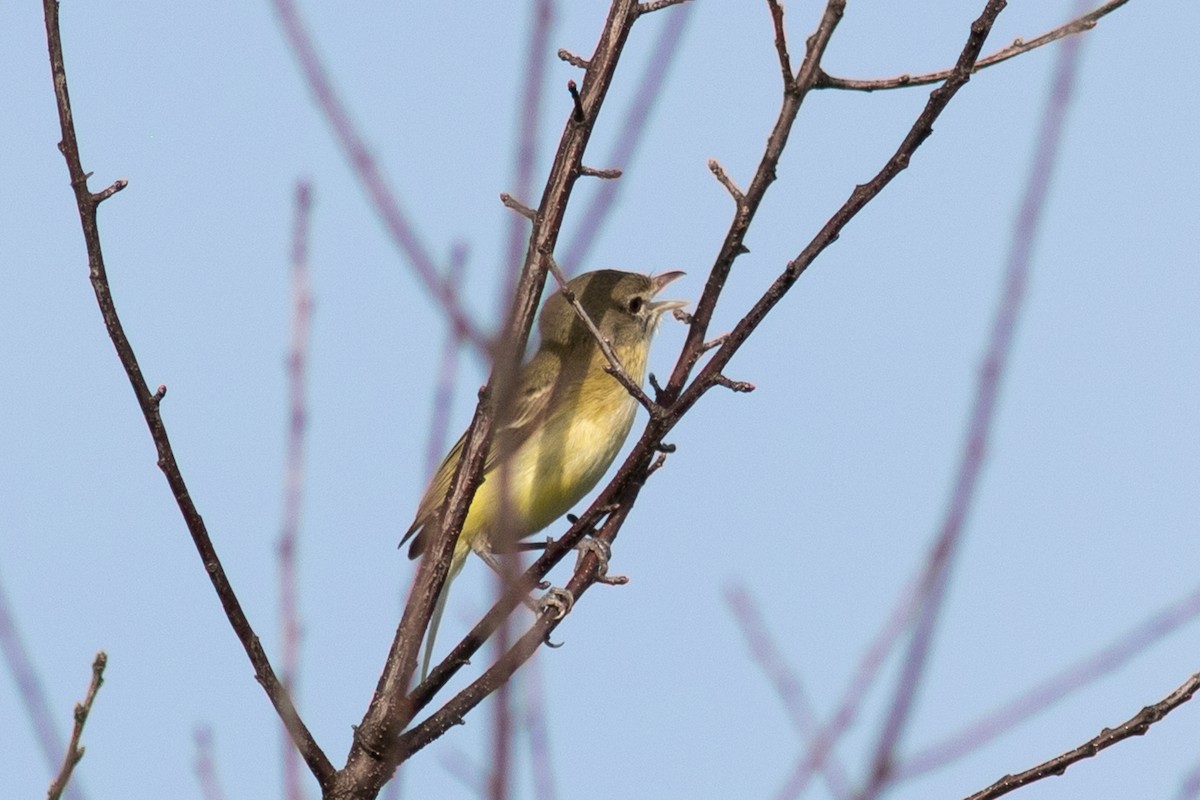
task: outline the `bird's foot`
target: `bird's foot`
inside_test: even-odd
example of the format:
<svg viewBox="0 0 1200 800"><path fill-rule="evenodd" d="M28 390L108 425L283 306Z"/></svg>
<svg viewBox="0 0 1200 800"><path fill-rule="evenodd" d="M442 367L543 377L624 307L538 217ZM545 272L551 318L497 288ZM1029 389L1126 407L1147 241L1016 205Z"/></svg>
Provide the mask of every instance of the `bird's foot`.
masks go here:
<svg viewBox="0 0 1200 800"><path fill-rule="evenodd" d="M596 557L598 564L596 571L596 582L608 585L623 585L629 583L629 577L621 575L608 575L608 570L611 553L611 546L605 541L591 536L581 540L575 548L578 552L576 567L577 570L589 552Z"/></svg>

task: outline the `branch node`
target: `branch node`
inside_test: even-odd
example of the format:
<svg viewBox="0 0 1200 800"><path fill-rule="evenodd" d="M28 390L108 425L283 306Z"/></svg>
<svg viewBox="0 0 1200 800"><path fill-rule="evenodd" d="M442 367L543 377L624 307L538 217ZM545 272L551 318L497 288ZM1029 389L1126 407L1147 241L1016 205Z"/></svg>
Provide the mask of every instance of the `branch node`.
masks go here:
<svg viewBox="0 0 1200 800"><path fill-rule="evenodd" d="M152 406L157 409L167 393L167 386L164 384L160 384L155 392L150 399Z"/></svg>
<svg viewBox="0 0 1200 800"><path fill-rule="evenodd" d="M659 452L654 461L647 470L646 477L648 478L660 469L664 465L667 458L667 454Z"/></svg>
<svg viewBox="0 0 1200 800"><path fill-rule="evenodd" d="M594 177L605 180L614 180L620 178L623 174L621 169L617 168L601 169L592 168L585 165L580 165L579 175Z"/></svg>
<svg viewBox="0 0 1200 800"><path fill-rule="evenodd" d="M536 214L534 210L522 203L510 194L506 192L500 192L500 199L503 205L531 221L535 220Z"/></svg>
<svg viewBox="0 0 1200 800"><path fill-rule="evenodd" d="M729 332L718 336L713 339L703 343L700 348L700 354L716 348L725 343L729 336Z"/></svg>
<svg viewBox="0 0 1200 800"><path fill-rule="evenodd" d="M677 448L676 445L660 441L654 445L654 449L660 453L669 454L676 452Z"/></svg>
<svg viewBox="0 0 1200 800"><path fill-rule="evenodd" d="M590 67L590 61L579 56L566 49L561 48L556 52L559 59L575 67L586 70Z"/></svg>

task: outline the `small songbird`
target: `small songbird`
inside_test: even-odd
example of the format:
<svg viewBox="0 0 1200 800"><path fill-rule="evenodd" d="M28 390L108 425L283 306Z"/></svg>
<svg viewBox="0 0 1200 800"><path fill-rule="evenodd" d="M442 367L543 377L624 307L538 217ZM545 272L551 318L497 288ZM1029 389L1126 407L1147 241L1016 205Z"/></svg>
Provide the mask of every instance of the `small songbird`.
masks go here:
<svg viewBox="0 0 1200 800"><path fill-rule="evenodd" d="M520 369L510 407L500 409L481 483L470 506L451 563L449 575L435 607L427 636L421 676L428 674L434 640L451 583L472 549L494 565L493 551L503 551L522 538L535 534L563 515L598 483L623 445L634 419L638 402L607 369L610 365L593 335L560 290L547 298L539 317L540 347ZM639 385L643 382L651 341L664 313L687 306L687 301L653 299L667 285L685 273L675 271L653 276L614 270L600 270L575 276L567 285L614 352L627 374ZM444 458L424 492L414 520L400 543L412 540L408 553L410 560L425 554L437 529L436 519L461 456L465 434ZM508 516L500 531L502 506ZM502 485L507 487L507 502L502 502Z"/></svg>

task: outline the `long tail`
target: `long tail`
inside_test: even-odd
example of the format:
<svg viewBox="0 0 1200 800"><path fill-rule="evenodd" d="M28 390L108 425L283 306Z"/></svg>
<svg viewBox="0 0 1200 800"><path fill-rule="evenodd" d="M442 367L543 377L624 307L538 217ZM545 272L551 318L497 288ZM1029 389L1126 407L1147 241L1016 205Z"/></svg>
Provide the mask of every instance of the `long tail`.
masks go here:
<svg viewBox="0 0 1200 800"><path fill-rule="evenodd" d="M457 558L452 561L448 575L436 601L425 637L425 646L420 673L419 682L423 682L427 677L431 663L436 637L445 608L451 584L461 571L465 561L465 553L463 558Z"/></svg>

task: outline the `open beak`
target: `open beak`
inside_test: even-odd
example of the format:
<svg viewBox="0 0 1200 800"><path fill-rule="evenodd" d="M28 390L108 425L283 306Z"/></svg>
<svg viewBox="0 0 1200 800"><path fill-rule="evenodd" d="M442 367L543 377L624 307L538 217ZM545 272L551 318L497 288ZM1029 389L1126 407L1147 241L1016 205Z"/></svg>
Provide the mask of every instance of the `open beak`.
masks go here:
<svg viewBox="0 0 1200 800"><path fill-rule="evenodd" d="M657 315L663 314L669 311L685 308L691 301L683 300L658 300L648 304L651 311ZM685 275L683 271L670 271L651 277L653 294L656 295L670 283Z"/></svg>

